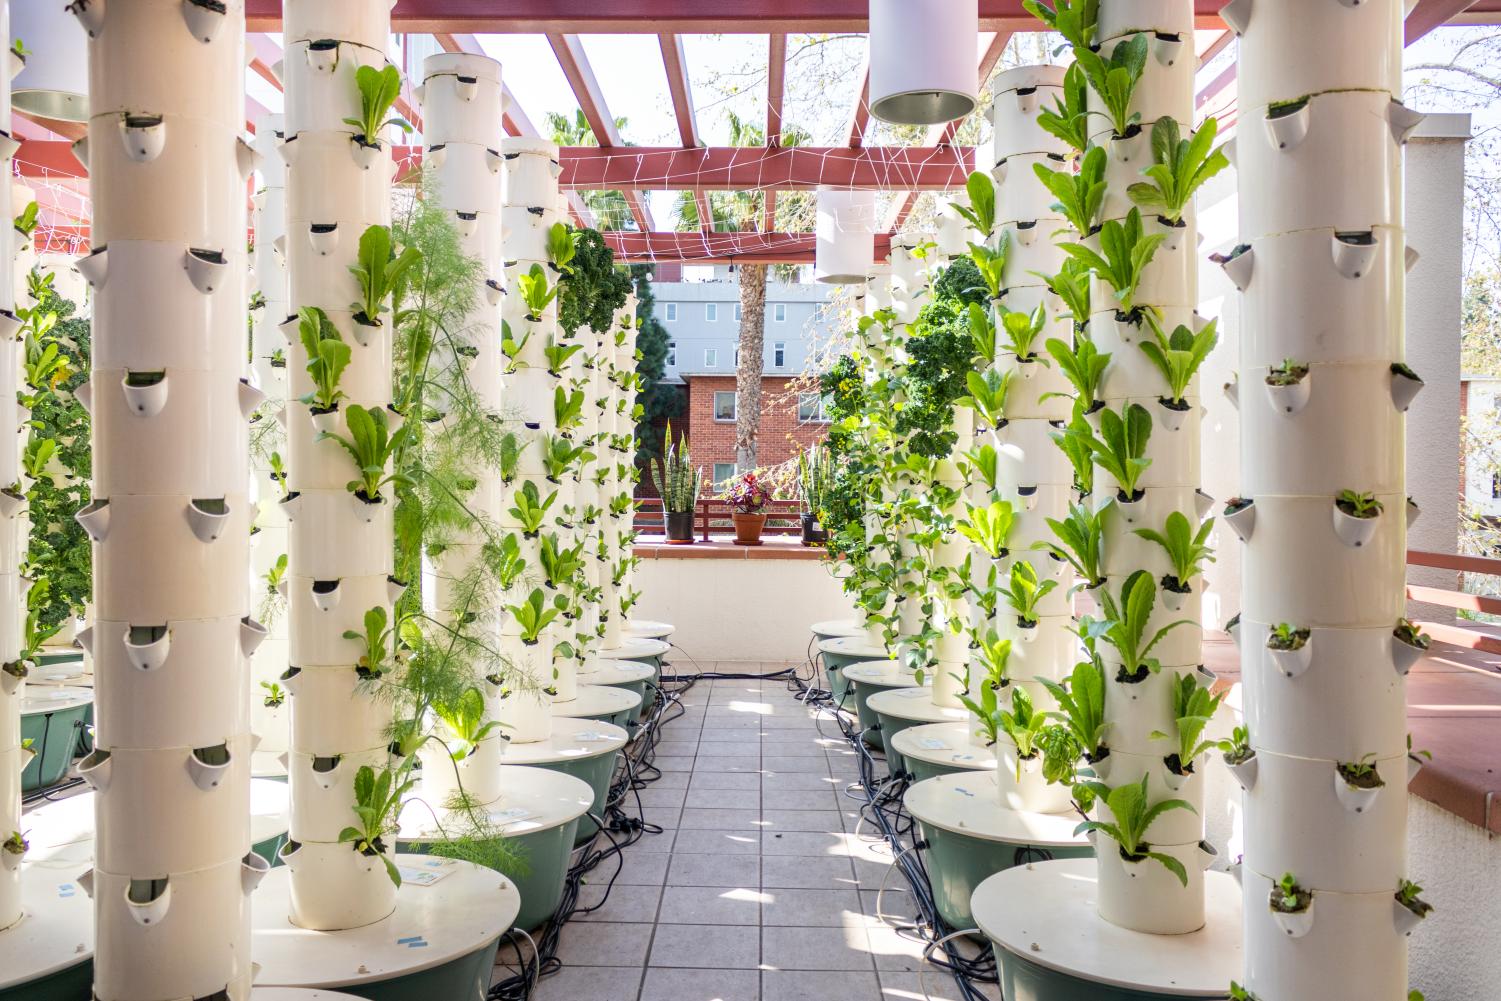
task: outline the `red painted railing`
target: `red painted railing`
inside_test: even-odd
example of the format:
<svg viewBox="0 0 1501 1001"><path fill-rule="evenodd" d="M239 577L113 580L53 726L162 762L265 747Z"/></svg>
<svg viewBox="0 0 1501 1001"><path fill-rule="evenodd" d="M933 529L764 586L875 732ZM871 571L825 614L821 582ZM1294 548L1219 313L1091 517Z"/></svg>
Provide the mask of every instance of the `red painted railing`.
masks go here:
<svg viewBox="0 0 1501 1001"><path fill-rule="evenodd" d="M1501 598L1467 593L1462 590L1407 584L1406 593L1409 600L1465 611L1501 615ZM1422 621L1417 624L1434 639L1465 648L1501 655L1501 636L1491 631L1468 627L1460 620L1455 624ZM1501 559L1410 550L1407 554L1407 565L1491 576L1501 576Z"/></svg>
<svg viewBox="0 0 1501 1001"><path fill-rule="evenodd" d="M727 501L713 498L699 500L695 508L694 533L704 541L710 541L712 532L727 536L734 533L731 519L732 507ZM798 500L772 500L766 508L768 518L762 534L775 535L793 535L801 533L800 515L802 506ZM650 535L665 535L665 520L661 498L637 498L636 531Z"/></svg>

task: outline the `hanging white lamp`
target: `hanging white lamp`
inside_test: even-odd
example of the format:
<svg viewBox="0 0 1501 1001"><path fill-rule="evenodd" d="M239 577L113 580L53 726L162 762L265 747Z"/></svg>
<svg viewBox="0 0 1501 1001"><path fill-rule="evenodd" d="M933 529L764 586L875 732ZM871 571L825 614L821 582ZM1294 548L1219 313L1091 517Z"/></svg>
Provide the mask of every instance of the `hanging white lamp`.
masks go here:
<svg viewBox="0 0 1501 1001"><path fill-rule="evenodd" d="M869 57L870 111L878 119L896 124L932 125L965 117L975 108L978 98L978 75L975 55L979 30L978 0L869 0Z"/></svg>
<svg viewBox="0 0 1501 1001"><path fill-rule="evenodd" d="M815 278L819 282L829 284L856 284L865 282L874 257L874 228L875 192L867 191L820 188L817 195L816 250Z"/></svg>
<svg viewBox="0 0 1501 1001"><path fill-rule="evenodd" d="M23 68L13 82L13 105L16 110L34 117L80 123L88 121L88 65L87 37L79 21L60 3L35 2L16 4L11 11L12 38L23 43L28 51Z"/></svg>

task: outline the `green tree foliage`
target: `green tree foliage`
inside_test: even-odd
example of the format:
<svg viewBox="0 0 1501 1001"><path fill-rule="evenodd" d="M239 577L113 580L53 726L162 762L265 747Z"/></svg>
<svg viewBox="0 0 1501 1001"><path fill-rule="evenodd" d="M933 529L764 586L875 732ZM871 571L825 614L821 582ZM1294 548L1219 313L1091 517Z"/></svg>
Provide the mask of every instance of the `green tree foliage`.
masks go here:
<svg viewBox="0 0 1501 1001"><path fill-rule="evenodd" d="M973 348L967 307L975 295L984 296L984 290L972 291L979 283L977 270L973 271L974 285L966 285L965 273L952 274L963 266L956 261L934 281L934 298L917 314L907 346L910 361L899 382L906 399L896 418L896 430L910 434L909 447L913 453L936 458L949 456L957 440L952 427L954 402L967 393L966 377L973 369Z"/></svg>
<svg viewBox="0 0 1501 1001"><path fill-rule="evenodd" d="M89 415L73 394L90 376L91 328L89 320L75 315L76 305L60 296L49 282L33 276L29 286L38 299L30 311L40 316L54 313L57 319L49 335L67 358L71 374L48 391L37 392L31 413L32 435L58 442L57 455L68 476L37 481L27 495L31 524L27 563L46 575L51 585L51 603L41 612L41 622L49 627L81 613L91 594L91 547L87 536L73 515L92 500L89 485L92 473Z"/></svg>
<svg viewBox="0 0 1501 1001"><path fill-rule="evenodd" d="M634 282L637 301L636 315L640 325L637 338L637 368L640 390L637 401L643 408L636 430L638 448L636 459L638 465L644 465L651 458L660 457L659 435L652 432L653 425L670 419L678 414L681 406L681 396L674 387L663 383L669 336L654 314L655 298L652 287L653 266L645 264L630 265L630 278Z"/></svg>

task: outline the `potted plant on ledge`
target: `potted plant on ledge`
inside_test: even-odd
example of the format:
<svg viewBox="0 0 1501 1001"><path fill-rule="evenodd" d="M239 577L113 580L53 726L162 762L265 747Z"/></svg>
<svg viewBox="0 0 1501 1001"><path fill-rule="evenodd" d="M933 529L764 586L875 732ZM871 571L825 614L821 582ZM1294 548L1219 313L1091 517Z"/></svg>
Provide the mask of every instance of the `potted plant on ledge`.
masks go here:
<svg viewBox="0 0 1501 1001"><path fill-rule="evenodd" d="M722 497L733 507L732 520L735 530L735 542L741 545L760 545L766 518L765 508L772 499L771 489L751 470L737 475L729 483Z"/></svg>
<svg viewBox="0 0 1501 1001"><path fill-rule="evenodd" d="M664 437L663 457L652 464L651 475L663 503L665 536L668 544L689 545L694 541L694 517L703 472L692 467L687 440L672 443L670 423Z"/></svg>
<svg viewBox="0 0 1501 1001"><path fill-rule="evenodd" d="M828 542L828 530L823 524L823 513L828 507L828 501L833 491L835 477L832 457L826 449L817 445L798 455L798 479L803 508L800 516L803 546L822 546Z"/></svg>

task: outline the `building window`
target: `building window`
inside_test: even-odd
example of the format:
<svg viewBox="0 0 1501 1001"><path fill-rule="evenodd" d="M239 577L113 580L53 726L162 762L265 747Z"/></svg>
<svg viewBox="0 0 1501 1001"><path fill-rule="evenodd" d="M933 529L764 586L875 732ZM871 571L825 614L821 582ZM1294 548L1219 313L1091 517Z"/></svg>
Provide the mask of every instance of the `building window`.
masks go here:
<svg viewBox="0 0 1501 1001"><path fill-rule="evenodd" d="M737 301L733 306L733 322L740 323L742 316L742 305Z"/></svg>
<svg viewBox="0 0 1501 1001"><path fill-rule="evenodd" d="M828 419L825 412L825 399L820 393L800 393L798 399L797 419L801 423L827 423Z"/></svg>
<svg viewBox="0 0 1501 1001"><path fill-rule="evenodd" d="M785 342L775 342L773 345L772 359L774 368L780 369L786 367L786 346Z"/></svg>
<svg viewBox="0 0 1501 1001"><path fill-rule="evenodd" d="M705 320L708 322L717 322L717 304L713 303L708 303L705 307Z"/></svg>
<svg viewBox="0 0 1501 1001"><path fill-rule="evenodd" d="M735 463L713 463L713 487L717 490L723 490L735 475L736 467Z"/></svg>
<svg viewBox="0 0 1501 1001"><path fill-rule="evenodd" d="M732 422L736 420L736 393L732 391L716 391L713 396L713 419L718 422Z"/></svg>
<svg viewBox="0 0 1501 1001"><path fill-rule="evenodd" d="M710 369L717 368L717 349L711 348L707 348L704 352L704 364L706 369Z"/></svg>
<svg viewBox="0 0 1501 1001"><path fill-rule="evenodd" d="M1492 477L1491 491L1492 499L1501 499L1501 472L1495 472Z"/></svg>
<svg viewBox="0 0 1501 1001"><path fill-rule="evenodd" d="M675 341L670 340L667 344L665 363L668 366L676 366L676 345Z"/></svg>
<svg viewBox="0 0 1501 1001"><path fill-rule="evenodd" d="M677 319L677 303L666 303L664 307L665 309L665 320L668 322L675 322Z"/></svg>
<svg viewBox="0 0 1501 1001"><path fill-rule="evenodd" d="M786 321L786 303L778 303L773 305L773 318L774 322L781 323Z"/></svg>
<svg viewBox="0 0 1501 1001"><path fill-rule="evenodd" d="M734 360L733 367L738 371L740 360L740 349L737 345L734 349Z"/></svg>

